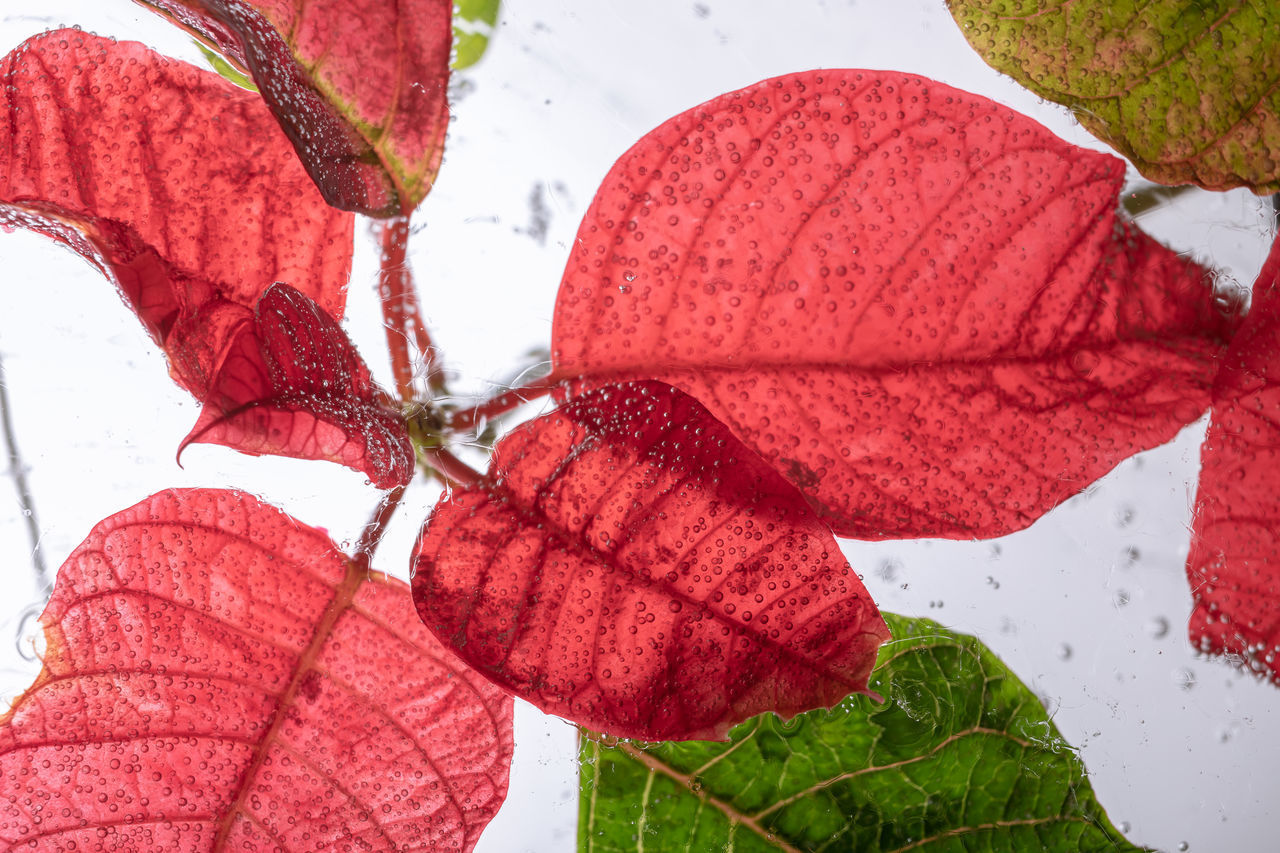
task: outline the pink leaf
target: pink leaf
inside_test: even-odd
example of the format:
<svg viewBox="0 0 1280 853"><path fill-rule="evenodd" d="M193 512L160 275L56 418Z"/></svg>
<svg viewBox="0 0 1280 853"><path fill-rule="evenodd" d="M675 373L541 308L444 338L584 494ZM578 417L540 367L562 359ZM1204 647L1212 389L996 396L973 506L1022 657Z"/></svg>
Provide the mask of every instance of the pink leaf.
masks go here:
<svg viewBox="0 0 1280 853"><path fill-rule="evenodd" d="M331 460L366 473L376 487L386 489L407 483L414 471L414 453L403 419L388 396L372 380L368 369L339 325L314 302L289 286L276 284L263 295L253 317L239 324L220 364L196 424L178 451L193 442L220 444L250 454L276 454L295 458Z"/></svg>
<svg viewBox="0 0 1280 853"><path fill-rule="evenodd" d="M469 850L505 796L512 745L512 704L502 693L462 665L417 623L405 584L375 576L343 557L324 535L241 493L195 489L161 493L100 523L63 566L43 619L48 645L43 673L6 716L0 731L0 835L7 849L109 851L352 850L385 851Z"/></svg>
<svg viewBox="0 0 1280 853"><path fill-rule="evenodd" d="M995 536L1022 528L1136 451L1162 443L1206 408L1219 348L1233 323L1215 311L1203 271L1115 218L1124 165L1120 160L1067 145L1035 123L992 102L925 79L892 72L837 70L792 74L716 98L661 125L622 157L607 176L584 220L560 287L553 338L554 374L583 388L640 376L662 379L694 395L803 492L838 534L867 538Z"/></svg>
<svg viewBox="0 0 1280 853"><path fill-rule="evenodd" d="M448 119L447 91L452 37L452 2L445 0L183 0L143 0L211 45L249 72L325 198L339 208L382 217L410 212L431 188L441 162Z"/></svg>
<svg viewBox="0 0 1280 853"><path fill-rule="evenodd" d="M0 131L0 225L34 228L69 245L113 278L145 327L169 355L175 380L199 397L207 390L215 359L231 327L250 313L263 291L274 281L288 281L336 317L342 314L352 248L352 217L329 208L318 194L261 99L213 75L156 55L137 43L117 43L75 30L61 30L33 38L8 55L1 66L6 127Z"/></svg>
<svg viewBox="0 0 1280 853"><path fill-rule="evenodd" d="M597 730L646 740L724 738L732 725L768 709L787 717L815 707L828 707L865 686L879 645L889 637L887 627L832 537L793 488L695 401L671 387L648 381L596 390L513 432L497 446L488 481L452 493L430 517L415 555L414 597L423 620L435 634L486 676L541 708Z"/></svg>
<svg viewBox="0 0 1280 853"><path fill-rule="evenodd" d="M1230 655L1239 664L1280 684L1280 508L1280 328L1280 243L1278 239L1254 287L1253 304L1245 323L1227 351L1215 393L1212 419L1201 451L1201 471L1187 572L1195 605L1189 623L1190 642L1202 652Z"/></svg>

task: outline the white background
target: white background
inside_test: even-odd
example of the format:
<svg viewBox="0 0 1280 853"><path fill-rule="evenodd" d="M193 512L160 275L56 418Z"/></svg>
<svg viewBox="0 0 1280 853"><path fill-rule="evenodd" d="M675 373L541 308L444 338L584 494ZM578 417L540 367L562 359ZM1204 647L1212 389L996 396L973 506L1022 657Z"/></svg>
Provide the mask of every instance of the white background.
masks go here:
<svg viewBox="0 0 1280 853"><path fill-rule="evenodd" d="M1074 143L1100 148L1059 106L1044 103L986 67L968 47L941 2L665 2L507 0L490 53L455 82L454 118L441 180L418 214L412 256L431 329L445 352L456 388L483 394L507 380L528 351L548 347L555 290L578 220L612 161L655 124L708 98L770 76L816 67L889 68L919 73L1013 106ZM1135 842L1169 850L1274 850L1273 805L1280 800L1278 693L1215 662L1196 659L1183 636L1190 603L1183 574L1203 421L1167 446L1137 457L1021 534L990 542L847 543L846 553L883 609L930 617L983 638L1045 701L1067 740L1080 749L1102 804ZM177 468L173 451L196 417L197 405L169 381L162 357L106 281L74 255L30 233L0 234L3 281L0 340L17 434L34 488L45 559L52 571L97 521L162 488L182 485L239 486L346 540L364 523L377 498L360 475L328 464L244 457L223 449L193 445ZM574 847L577 787L573 727L522 706L517 719L517 757L510 799L480 845L486 851L568 851ZM1251 283L1268 245L1272 216L1261 200L1241 193L1195 193L1139 221L1153 234L1242 282ZM0 483L0 590L0 695L14 697L31 681L34 621L21 616L38 598L21 511L8 481ZM181 34L127 1L56 0L35 13L0 12L0 48L48 27L77 22L98 33L141 40L199 64L199 56ZM374 293L375 258L361 224L346 325L384 385L389 379ZM438 490L419 483L379 555L378 567L405 577L409 545Z"/></svg>

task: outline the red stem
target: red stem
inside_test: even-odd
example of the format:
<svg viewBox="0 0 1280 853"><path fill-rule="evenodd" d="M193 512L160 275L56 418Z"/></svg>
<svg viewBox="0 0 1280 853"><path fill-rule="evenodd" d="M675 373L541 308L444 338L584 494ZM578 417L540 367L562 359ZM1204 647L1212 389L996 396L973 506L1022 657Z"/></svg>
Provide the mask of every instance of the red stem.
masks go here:
<svg viewBox="0 0 1280 853"><path fill-rule="evenodd" d="M397 390L402 401L415 400L413 385L414 374L413 361L409 351L410 335L424 362L428 385L432 390L441 390L443 383L443 376L439 366L436 349L423 321L410 267L407 262L407 248L409 233L409 218L401 215L380 224L381 250L379 293L383 310L384 324Z"/></svg>
<svg viewBox="0 0 1280 853"><path fill-rule="evenodd" d="M473 407L453 413L449 426L456 431L461 431L473 429L486 420L516 408L524 403L546 395L562 382L554 374L518 387L510 389L486 400Z"/></svg>
<svg viewBox="0 0 1280 853"><path fill-rule="evenodd" d="M407 486L399 486L387 493L380 502L357 542L351 556L352 561L365 570L369 570L373 556L386 531L386 527L396 511L405 493Z"/></svg>
<svg viewBox="0 0 1280 853"><path fill-rule="evenodd" d="M422 451L427 461L441 478L450 485L462 487L476 487L481 485L483 478L481 474L444 448L433 448Z"/></svg>

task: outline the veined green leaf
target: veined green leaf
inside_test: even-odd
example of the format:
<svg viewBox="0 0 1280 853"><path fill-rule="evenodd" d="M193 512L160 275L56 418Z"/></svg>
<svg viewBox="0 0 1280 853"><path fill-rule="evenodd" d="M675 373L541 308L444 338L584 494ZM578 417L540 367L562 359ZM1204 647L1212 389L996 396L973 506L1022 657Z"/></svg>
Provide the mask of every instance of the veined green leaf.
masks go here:
<svg viewBox="0 0 1280 853"><path fill-rule="evenodd" d="M490 37L497 22L500 0L456 0L453 22L454 40L454 56L451 67L455 70L467 68L480 60L488 46Z"/></svg>
<svg viewBox="0 0 1280 853"><path fill-rule="evenodd" d="M625 851L858 851L864 853L899 851L1137 851L1110 822L1089 786L1081 759L1060 735L1035 695L976 638L947 631L934 622L883 614L896 639L883 646L870 686L886 697L884 704L856 694L832 709L807 712L786 723L767 713L734 728L729 743L696 742L651 744L585 739L582 746L579 851L594 853Z"/></svg>
<svg viewBox="0 0 1280 853"><path fill-rule="evenodd" d="M948 0L948 6L969 41L986 62L1041 96L1072 108L1081 125L1128 157L1147 178L1168 184L1192 183L1215 190L1246 186L1260 193L1280 190L1280 3L1233 0L1090 0L1046 6L1041 0Z"/></svg>

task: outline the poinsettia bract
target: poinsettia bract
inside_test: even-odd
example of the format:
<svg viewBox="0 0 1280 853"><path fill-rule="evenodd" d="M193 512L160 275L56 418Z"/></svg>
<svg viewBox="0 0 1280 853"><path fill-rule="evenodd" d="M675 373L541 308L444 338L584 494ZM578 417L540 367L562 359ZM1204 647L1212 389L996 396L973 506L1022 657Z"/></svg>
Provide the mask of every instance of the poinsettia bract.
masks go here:
<svg viewBox="0 0 1280 853"><path fill-rule="evenodd" d="M512 702L455 658L417 622L407 586L375 575L340 554L325 535L242 493L210 490L165 491L103 521L67 560L42 619L48 645L42 674L5 717L0 732L0 839L10 850L171 851L469 850L504 798L512 747Z"/></svg>
<svg viewBox="0 0 1280 853"><path fill-rule="evenodd" d="M764 710L789 715L835 704L850 693L862 691L888 629L831 535L794 488L694 400L671 386L646 381L596 390L516 430L496 447L488 479L451 493L432 513L418 546L413 584L416 606L426 625L456 653L502 686L549 712L611 734L648 739L723 739L732 726Z"/></svg>
<svg viewBox="0 0 1280 853"><path fill-rule="evenodd" d="M1135 452L1163 443L1206 409L1219 351L1235 320L1216 311L1205 271L1118 220L1115 209L1124 169L1120 160L1069 145L1030 120L999 105L930 80L894 72L825 70L787 75L729 93L669 120L643 138L614 165L584 219L565 271L555 313L553 356L556 376L590 387L630 378L657 378L690 392L805 493L837 534L864 538L997 536L1024 527Z"/></svg>

